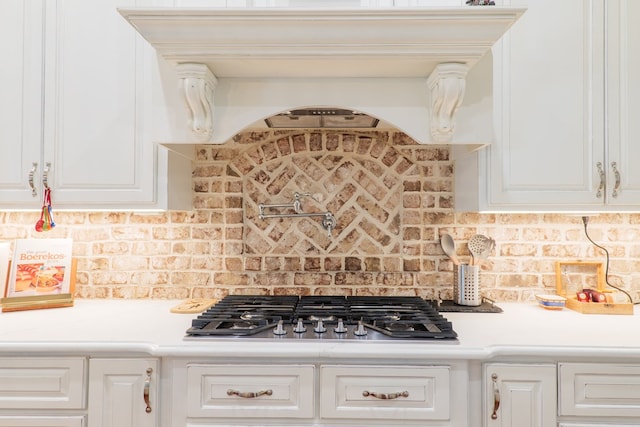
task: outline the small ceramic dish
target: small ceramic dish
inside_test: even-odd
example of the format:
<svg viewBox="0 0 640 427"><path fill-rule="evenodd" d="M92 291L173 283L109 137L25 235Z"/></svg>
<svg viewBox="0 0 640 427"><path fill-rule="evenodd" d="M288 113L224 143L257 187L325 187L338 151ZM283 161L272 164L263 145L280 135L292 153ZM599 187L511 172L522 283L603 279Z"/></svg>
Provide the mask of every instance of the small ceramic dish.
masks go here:
<svg viewBox="0 0 640 427"><path fill-rule="evenodd" d="M540 306L546 309L551 309L560 310L564 308L566 303L566 297L550 294L537 294L536 297Z"/></svg>

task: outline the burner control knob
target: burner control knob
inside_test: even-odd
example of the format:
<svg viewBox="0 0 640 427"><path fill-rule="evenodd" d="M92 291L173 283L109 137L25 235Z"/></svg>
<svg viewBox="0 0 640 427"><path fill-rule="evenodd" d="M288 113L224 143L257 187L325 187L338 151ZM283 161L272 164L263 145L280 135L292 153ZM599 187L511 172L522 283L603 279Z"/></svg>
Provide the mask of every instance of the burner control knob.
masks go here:
<svg viewBox="0 0 640 427"><path fill-rule="evenodd" d="M286 331L283 326L283 321L281 320L279 320L276 326L273 331L273 334L279 336L286 335L287 332Z"/></svg>
<svg viewBox="0 0 640 427"><path fill-rule="evenodd" d="M338 321L337 325L334 329L334 332L340 334L345 333L347 332L347 328L345 327L342 319L338 319Z"/></svg>
<svg viewBox="0 0 640 427"><path fill-rule="evenodd" d="M293 332L298 333L305 333L306 331L306 327L305 327L302 319L298 319L297 323L293 330Z"/></svg>
<svg viewBox="0 0 640 427"><path fill-rule="evenodd" d="M318 320L318 321L314 330L317 333L323 333L327 331L326 327L324 325L322 319Z"/></svg>
<svg viewBox="0 0 640 427"><path fill-rule="evenodd" d="M359 336L365 336L367 335L367 331L362 321L358 321L358 325L356 329L354 331L354 335Z"/></svg>

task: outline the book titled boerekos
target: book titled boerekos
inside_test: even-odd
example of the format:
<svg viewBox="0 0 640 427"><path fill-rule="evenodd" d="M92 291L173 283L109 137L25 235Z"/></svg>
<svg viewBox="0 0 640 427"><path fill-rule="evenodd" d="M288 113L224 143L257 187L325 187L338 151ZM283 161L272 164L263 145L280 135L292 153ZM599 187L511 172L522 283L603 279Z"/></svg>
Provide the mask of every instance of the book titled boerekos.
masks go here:
<svg viewBox="0 0 640 427"><path fill-rule="evenodd" d="M54 294L70 293L72 256L72 239L19 239L15 241L9 281L7 285L5 297L10 298L15 297Z"/></svg>

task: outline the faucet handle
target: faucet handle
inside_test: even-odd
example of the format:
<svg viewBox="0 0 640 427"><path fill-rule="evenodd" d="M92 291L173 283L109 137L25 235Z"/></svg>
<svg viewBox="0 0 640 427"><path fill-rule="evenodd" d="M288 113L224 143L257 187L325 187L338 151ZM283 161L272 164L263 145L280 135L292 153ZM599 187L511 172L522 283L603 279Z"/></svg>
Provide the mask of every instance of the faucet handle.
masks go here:
<svg viewBox="0 0 640 427"><path fill-rule="evenodd" d="M331 212L326 212L322 220L322 225L327 231L327 235L330 239L332 236L332 230L336 227L337 223L335 218Z"/></svg>
<svg viewBox="0 0 640 427"><path fill-rule="evenodd" d="M295 192L294 195L294 199L297 200L301 199L303 197L308 197L313 198L311 193L310 192L298 193L300 192Z"/></svg>

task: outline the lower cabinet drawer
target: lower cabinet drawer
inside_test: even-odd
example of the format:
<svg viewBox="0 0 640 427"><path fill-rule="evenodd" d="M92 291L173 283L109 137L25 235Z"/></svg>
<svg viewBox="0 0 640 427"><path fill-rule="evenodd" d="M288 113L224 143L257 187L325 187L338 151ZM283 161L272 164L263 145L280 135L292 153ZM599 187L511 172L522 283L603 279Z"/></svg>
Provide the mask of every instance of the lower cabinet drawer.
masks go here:
<svg viewBox="0 0 640 427"><path fill-rule="evenodd" d="M598 423L585 423L561 422L557 427L633 427L638 425L636 424L620 424L612 422L607 422L606 424Z"/></svg>
<svg viewBox="0 0 640 427"><path fill-rule="evenodd" d="M640 417L640 365L630 364L569 363L558 364L560 384L559 389L559 409L560 415L594 416Z"/></svg>
<svg viewBox="0 0 640 427"><path fill-rule="evenodd" d="M83 409L84 405L85 358L0 358L0 409Z"/></svg>
<svg viewBox="0 0 640 427"><path fill-rule="evenodd" d="M222 365L188 364L187 369L187 417L228 417L251 418L312 418L314 414L314 367L310 365Z"/></svg>
<svg viewBox="0 0 640 427"><path fill-rule="evenodd" d="M450 368L446 366L414 366L400 367L378 366L357 367L356 366L321 366L320 371L320 417L325 418L362 419L445 420L450 420Z"/></svg>
<svg viewBox="0 0 640 427"><path fill-rule="evenodd" d="M0 427L81 427L85 426L84 421L84 417L80 416L46 417L48 416L36 417L28 417L18 416L14 417L4 416L0 416Z"/></svg>

